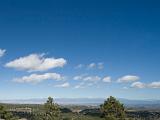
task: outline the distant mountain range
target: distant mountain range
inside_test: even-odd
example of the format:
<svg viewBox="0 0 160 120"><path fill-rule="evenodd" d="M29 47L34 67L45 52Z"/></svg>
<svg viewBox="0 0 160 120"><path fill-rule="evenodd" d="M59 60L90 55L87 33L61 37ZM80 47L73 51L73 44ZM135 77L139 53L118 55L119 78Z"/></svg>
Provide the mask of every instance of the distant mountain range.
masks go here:
<svg viewBox="0 0 160 120"><path fill-rule="evenodd" d="M105 99L101 98L56 98L55 101L56 103L64 105L99 105L103 103ZM120 97L119 101L128 106L141 105L159 105L160 107L160 100L137 100L121 99ZM39 98L41 99L25 99L9 100L0 100L0 103L7 103L22 104L41 104L46 103L44 102L48 99L44 98Z"/></svg>

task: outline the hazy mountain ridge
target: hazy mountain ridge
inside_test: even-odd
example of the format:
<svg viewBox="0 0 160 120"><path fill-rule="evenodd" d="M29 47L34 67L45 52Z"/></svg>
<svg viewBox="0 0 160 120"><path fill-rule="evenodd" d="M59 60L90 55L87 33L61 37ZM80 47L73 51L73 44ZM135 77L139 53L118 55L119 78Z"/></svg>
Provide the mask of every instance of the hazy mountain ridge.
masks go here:
<svg viewBox="0 0 160 120"><path fill-rule="evenodd" d="M59 104L65 104L63 105L67 104L88 105L98 105L103 103L105 99L103 98L55 98L55 102L57 102ZM35 99L21 99L5 100L0 100L0 103L8 103L23 104L41 104L46 103L44 102L48 99L46 98L39 98ZM132 100L119 98L120 101L126 105L154 105L152 104L156 105L160 105L160 100Z"/></svg>

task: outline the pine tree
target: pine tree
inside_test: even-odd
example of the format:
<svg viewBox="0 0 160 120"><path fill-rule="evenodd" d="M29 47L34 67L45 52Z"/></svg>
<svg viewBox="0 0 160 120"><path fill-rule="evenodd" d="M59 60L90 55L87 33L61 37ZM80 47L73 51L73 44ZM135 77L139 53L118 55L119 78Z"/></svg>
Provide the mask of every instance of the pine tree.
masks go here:
<svg viewBox="0 0 160 120"><path fill-rule="evenodd" d="M115 99L117 98L115 98L111 96L104 102L105 103L100 106L102 114L103 117L107 120L125 120L126 115L125 114L125 109L123 104L122 104L117 100Z"/></svg>
<svg viewBox="0 0 160 120"><path fill-rule="evenodd" d="M53 98L49 97L47 101L44 105L45 115L44 114L45 119L43 120L59 120L60 118L60 111L59 106L55 103L54 102Z"/></svg>

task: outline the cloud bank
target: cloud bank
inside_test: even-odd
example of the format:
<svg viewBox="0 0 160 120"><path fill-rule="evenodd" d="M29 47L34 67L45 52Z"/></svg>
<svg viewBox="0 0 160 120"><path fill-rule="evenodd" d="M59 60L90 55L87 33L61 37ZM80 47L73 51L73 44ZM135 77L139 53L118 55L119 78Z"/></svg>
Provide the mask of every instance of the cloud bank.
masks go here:
<svg viewBox="0 0 160 120"><path fill-rule="evenodd" d="M6 64L5 66L9 68L12 68L20 70L27 70L28 72L41 71L47 71L47 70L59 67L63 67L67 62L64 58L57 58L59 59L51 58L46 58L45 59L44 54L31 54L29 55L24 57L20 57L20 58L14 60L7 63Z"/></svg>
<svg viewBox="0 0 160 120"><path fill-rule="evenodd" d="M42 82L46 80L57 80L55 81L63 80L63 78L60 74L56 73L46 73L44 74L32 74L28 76L24 76L20 78L14 78L13 80L14 82L23 83L33 83L33 84Z"/></svg>

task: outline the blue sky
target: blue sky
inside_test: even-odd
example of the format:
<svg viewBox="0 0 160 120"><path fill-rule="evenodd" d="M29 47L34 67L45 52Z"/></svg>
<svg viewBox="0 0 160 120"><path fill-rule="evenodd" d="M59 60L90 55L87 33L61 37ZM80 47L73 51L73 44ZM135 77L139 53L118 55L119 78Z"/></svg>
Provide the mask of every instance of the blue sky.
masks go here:
<svg viewBox="0 0 160 120"><path fill-rule="evenodd" d="M84 97L99 97L104 98L112 95L120 98L137 99L160 99L160 63L159 65L160 57L160 33L160 17L159 15L160 11L159 2L155 0L136 0L132 1L124 0L121 1L117 0L86 0L77 1L73 0L5 0L0 2L0 72L0 99L14 99L37 98L42 98L50 96L57 97L79 98Z"/></svg>

